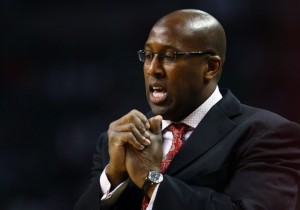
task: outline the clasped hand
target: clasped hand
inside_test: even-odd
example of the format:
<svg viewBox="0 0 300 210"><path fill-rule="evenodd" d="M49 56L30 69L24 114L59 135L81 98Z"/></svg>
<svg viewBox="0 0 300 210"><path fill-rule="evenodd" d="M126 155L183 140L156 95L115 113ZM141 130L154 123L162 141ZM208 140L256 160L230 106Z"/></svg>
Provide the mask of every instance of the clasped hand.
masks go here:
<svg viewBox="0 0 300 210"><path fill-rule="evenodd" d="M140 112L136 110L133 110L121 118L111 123L108 130L110 162L105 171L110 181L113 189L115 187L123 181L129 176L134 183L141 189L147 175L148 171L153 170L159 171L162 157L162 143L161 126L162 116L156 116L149 119Z"/></svg>

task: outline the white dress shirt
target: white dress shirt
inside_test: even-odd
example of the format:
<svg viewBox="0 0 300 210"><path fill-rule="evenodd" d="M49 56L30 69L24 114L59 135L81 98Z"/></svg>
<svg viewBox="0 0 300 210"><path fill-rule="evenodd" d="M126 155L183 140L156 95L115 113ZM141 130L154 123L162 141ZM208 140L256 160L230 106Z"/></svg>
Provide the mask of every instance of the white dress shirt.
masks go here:
<svg viewBox="0 0 300 210"><path fill-rule="evenodd" d="M222 96L219 90L218 85L215 90L211 96L201 105L193 112L188 116L180 122L185 124L188 125L193 128L184 134L183 139L183 141L186 141L193 131L211 108L213 106L221 99L222 99ZM111 184L110 183L106 175L104 170L101 175L100 178L100 184L102 191L104 194L102 198L103 199L108 199L113 196L114 193L122 188L123 191L128 184L128 180L122 183L118 186L111 192L110 191ZM172 141L173 137L172 132L164 128L167 128L173 122L168 120L162 120L162 124L163 146L163 157L164 159L166 155L170 149L172 145ZM157 185L152 195L151 199L147 208L147 210L152 210L152 208L157 192L159 185Z"/></svg>

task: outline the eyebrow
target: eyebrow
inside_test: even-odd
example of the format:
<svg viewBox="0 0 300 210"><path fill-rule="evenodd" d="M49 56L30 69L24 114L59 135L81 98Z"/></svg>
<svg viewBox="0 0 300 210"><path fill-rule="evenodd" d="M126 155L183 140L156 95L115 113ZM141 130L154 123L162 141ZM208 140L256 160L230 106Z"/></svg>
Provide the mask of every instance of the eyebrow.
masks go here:
<svg viewBox="0 0 300 210"><path fill-rule="evenodd" d="M176 52L177 52L181 51L176 48L170 45L162 45L162 47L165 51L168 50L172 50ZM145 48L153 49L151 47L151 44L147 44L147 42L144 47Z"/></svg>

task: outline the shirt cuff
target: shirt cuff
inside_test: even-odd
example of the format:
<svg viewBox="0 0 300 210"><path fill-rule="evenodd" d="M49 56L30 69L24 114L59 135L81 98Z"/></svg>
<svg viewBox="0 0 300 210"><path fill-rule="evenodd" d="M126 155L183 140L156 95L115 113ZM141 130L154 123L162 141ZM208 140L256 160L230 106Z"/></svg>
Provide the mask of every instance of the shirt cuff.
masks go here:
<svg viewBox="0 0 300 210"><path fill-rule="evenodd" d="M158 188L160 184L158 184L154 189L153 193L152 194L151 198L147 207L146 210L152 210L154 202L157 192Z"/></svg>
<svg viewBox="0 0 300 210"><path fill-rule="evenodd" d="M104 194L102 198L103 199L107 197L111 187L111 183L109 181L105 172L105 170L107 166L106 166L102 173L100 177L100 186L103 194Z"/></svg>
<svg viewBox="0 0 300 210"><path fill-rule="evenodd" d="M103 195L101 199L102 200L110 199L114 194L118 194L119 195L124 191L128 184L130 179L129 178L118 185L114 190L110 192L111 186L111 184L105 172L106 166L102 173L100 177L100 187L102 191Z"/></svg>

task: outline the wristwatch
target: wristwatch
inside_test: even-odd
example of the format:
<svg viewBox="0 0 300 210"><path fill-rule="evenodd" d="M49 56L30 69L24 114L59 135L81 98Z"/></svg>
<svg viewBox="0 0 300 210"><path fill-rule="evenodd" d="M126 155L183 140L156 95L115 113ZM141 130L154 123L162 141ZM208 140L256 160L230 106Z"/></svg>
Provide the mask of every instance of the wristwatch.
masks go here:
<svg viewBox="0 0 300 210"><path fill-rule="evenodd" d="M163 175L158 171L149 171L145 181L142 187L143 192L145 193L143 194L147 194L148 191L150 187L154 184L158 184L162 182L163 180Z"/></svg>

